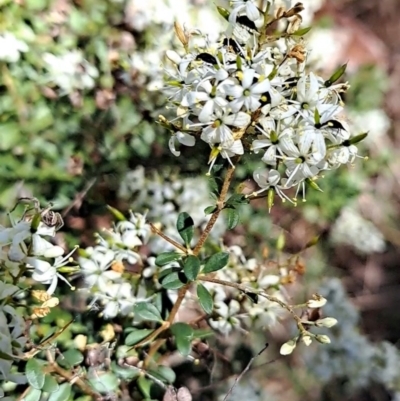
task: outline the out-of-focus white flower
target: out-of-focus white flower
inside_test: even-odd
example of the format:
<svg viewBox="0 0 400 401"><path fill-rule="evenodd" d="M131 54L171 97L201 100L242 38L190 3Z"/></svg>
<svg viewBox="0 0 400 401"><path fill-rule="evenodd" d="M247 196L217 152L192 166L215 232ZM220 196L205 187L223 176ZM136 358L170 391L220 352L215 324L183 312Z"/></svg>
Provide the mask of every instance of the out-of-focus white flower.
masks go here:
<svg viewBox="0 0 400 401"><path fill-rule="evenodd" d="M122 283L109 284L103 294L100 294L102 301L105 305L103 312L104 317L107 319L115 317L117 314L126 315L133 312L133 306L137 300L135 298L132 293L132 287L130 283L124 282Z"/></svg>
<svg viewBox="0 0 400 401"><path fill-rule="evenodd" d="M214 318L210 319L209 323L212 328L220 332L225 335L229 334L233 328L239 326L239 321L237 317L234 317L240 312L240 304L235 300L231 300L228 306L225 302L215 302L214 307L215 312L220 316L214 320Z"/></svg>
<svg viewBox="0 0 400 401"><path fill-rule="evenodd" d="M84 58L82 53L78 50L66 53L63 55L59 56L49 53L45 53L43 56L48 72L48 81L57 85L65 94L69 94L76 90L92 89L95 85L95 80L99 74L97 69L86 60Z"/></svg>
<svg viewBox="0 0 400 401"><path fill-rule="evenodd" d="M358 251L363 254L370 254L376 252L383 252L386 248L384 236L373 223L363 218L354 208L347 207L342 210L340 215L333 225L330 235L331 242L338 244L347 244L353 246Z"/></svg>
<svg viewBox="0 0 400 401"><path fill-rule="evenodd" d="M20 58L20 53L29 51L28 45L24 42L16 38L11 32L6 32L0 35L0 60L12 63L17 62Z"/></svg>

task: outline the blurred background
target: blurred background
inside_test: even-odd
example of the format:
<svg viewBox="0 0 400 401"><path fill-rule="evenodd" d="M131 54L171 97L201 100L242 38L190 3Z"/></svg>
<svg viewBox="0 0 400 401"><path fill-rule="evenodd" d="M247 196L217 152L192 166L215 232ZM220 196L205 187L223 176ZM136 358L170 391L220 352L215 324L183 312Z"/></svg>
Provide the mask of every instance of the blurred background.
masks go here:
<svg viewBox="0 0 400 401"><path fill-rule="evenodd" d="M93 245L93 233L112 222L105 205L144 213L151 205L149 217L168 226L181 209L200 217L208 201L205 160L200 152L185 148L180 159L171 155L168 148L168 134L155 121L160 113L168 116L163 96L158 90L162 85L164 52L172 48L179 49L171 28L174 20L207 31L211 39L216 39L224 24L212 0L52 0L0 0L0 207L4 217L20 197L37 197L44 206L51 201L64 218L65 226L57 241L68 247ZM320 184L324 192L309 192L306 202L295 207L276 204L270 215L263 200L241 212L241 225L223 239L228 244L244 247L246 255L274 255L278 236L284 233L285 245L281 258L300 253L303 269L288 291L300 298L319 290L329 300L324 315L336 317L340 322L330 333L332 344L301 347L289 358L278 357L279 346L272 346L255 361L252 370L240 382L232 395L231 400L285 400L373 401L400 400L400 353L397 346L400 335L400 219L400 40L400 3L396 0L334 0L305 0L304 26L314 25L307 38L311 50L309 66L327 78L341 64L348 63L345 79L352 85L346 99L348 119L356 133L370 133L361 147L360 157L354 166L327 174ZM214 346L222 356L213 368L219 371L217 380L210 386L210 365L175 364L178 382L189 386L197 400L222 399L232 383L231 376L242 371L252 355L260 350L265 342L280 344L288 339L289 324L282 322L271 328L217 339ZM237 182L250 186L254 162L245 159L238 171ZM318 235L319 241L314 247L305 249L307 243ZM224 232L223 225L215 234Z"/></svg>

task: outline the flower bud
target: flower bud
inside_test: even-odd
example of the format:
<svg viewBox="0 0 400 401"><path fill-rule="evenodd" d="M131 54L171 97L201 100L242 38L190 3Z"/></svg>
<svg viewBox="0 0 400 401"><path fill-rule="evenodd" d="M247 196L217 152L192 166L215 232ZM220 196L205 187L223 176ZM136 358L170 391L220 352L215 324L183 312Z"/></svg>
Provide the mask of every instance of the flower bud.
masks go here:
<svg viewBox="0 0 400 401"><path fill-rule="evenodd" d="M283 355L287 355L291 354L296 347L297 343L297 338L293 339L292 339L283 344L280 349L280 354Z"/></svg>
<svg viewBox="0 0 400 401"><path fill-rule="evenodd" d="M319 319L315 322L315 325L318 327L324 327L329 328L337 324L337 319L330 317L325 317L327 318Z"/></svg>
<svg viewBox="0 0 400 401"><path fill-rule="evenodd" d="M325 298L318 294L314 294L311 300L307 301L307 303L306 303L308 308L319 308L325 305L327 301Z"/></svg>
<svg viewBox="0 0 400 401"><path fill-rule="evenodd" d="M315 338L317 341L323 344L327 344L331 343L331 342L330 338L326 335L316 335Z"/></svg>
<svg viewBox="0 0 400 401"><path fill-rule="evenodd" d="M306 334L302 336L301 339L306 346L308 346L312 343L312 339L310 335Z"/></svg>

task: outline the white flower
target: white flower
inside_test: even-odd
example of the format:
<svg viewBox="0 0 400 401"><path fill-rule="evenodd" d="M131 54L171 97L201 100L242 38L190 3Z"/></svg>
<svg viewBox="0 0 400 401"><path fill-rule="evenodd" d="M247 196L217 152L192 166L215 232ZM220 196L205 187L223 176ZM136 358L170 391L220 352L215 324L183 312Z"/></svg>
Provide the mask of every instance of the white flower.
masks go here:
<svg viewBox="0 0 400 401"><path fill-rule="evenodd" d="M229 104L233 112L238 112L244 106L247 111L254 111L261 106L261 95L269 91L271 87L268 79L261 80L256 80L256 71L253 69L248 69L243 72L243 76L240 85L236 85L226 86L226 93L230 96L234 98Z"/></svg>
<svg viewBox="0 0 400 401"><path fill-rule="evenodd" d="M0 60L7 62L13 63L18 61L20 57L20 53L28 51L28 47L26 43L22 41L17 39L12 33L6 32L0 35Z"/></svg>
<svg viewBox="0 0 400 401"><path fill-rule="evenodd" d="M77 50L76 51L72 51L60 56L56 56L50 53L46 53L43 55L43 59L49 72L48 78L49 82L53 82L62 89L65 93L70 94L75 90L92 89L95 85L95 79L99 75L98 70L83 58L83 54Z"/></svg>
<svg viewBox="0 0 400 401"><path fill-rule="evenodd" d="M235 140L234 142L228 145L221 145L217 147L212 149L209 161L210 166L208 174L210 174L211 169L212 169L219 154L225 159L229 159L228 160L232 167L235 167L232 162L230 158L236 155L243 155L244 151L242 143L240 140Z"/></svg>
<svg viewBox="0 0 400 401"><path fill-rule="evenodd" d="M190 146L191 147L195 145L195 137L189 134L182 132L178 131L172 135L171 136L169 140L169 147L172 154L177 157L180 156L181 152L176 150L175 144L178 142L186 146Z"/></svg>
<svg viewBox="0 0 400 401"><path fill-rule="evenodd" d="M287 156L283 159L287 169L288 178L285 185L288 188L295 185L296 180L301 182L303 179L315 177L319 171L317 164L322 160L323 156L318 153L314 153L311 149L311 143L302 141L298 148L293 142L288 140L286 143L285 152Z"/></svg>
<svg viewBox="0 0 400 401"><path fill-rule="evenodd" d="M212 328L220 332L225 335L229 334L231 330L235 327L239 326L239 320L235 316L240 310L240 304L235 300L230 300L229 306L224 302L215 302L214 306L214 310L219 314L219 318L215 319L214 318L210 319L209 323Z"/></svg>
<svg viewBox="0 0 400 401"><path fill-rule="evenodd" d="M201 139L206 142L212 144L220 143L224 146L229 146L233 144L234 140L233 133L230 127L244 128L250 124L251 118L247 113L241 112L230 114L228 112L220 110L216 110L214 114L210 117L210 121L206 124L209 127L204 128L201 135Z"/></svg>
<svg viewBox="0 0 400 401"><path fill-rule="evenodd" d="M95 287L102 292L106 292L110 282L117 280L121 277L121 273L112 270L108 270L111 266L111 264L115 257L114 252L111 250L95 249L89 259L83 257L79 258L79 263L86 282L89 288Z"/></svg>
<svg viewBox="0 0 400 401"><path fill-rule="evenodd" d="M244 11L246 16L252 21L255 21L260 18L260 13L258 9L254 3L250 0L231 0L231 4L233 8L229 16L229 22L234 23L236 22L237 17L240 12Z"/></svg>
<svg viewBox="0 0 400 401"><path fill-rule="evenodd" d="M311 300L307 301L307 303L306 303L308 308L319 308L325 305L327 301L325 298L318 294L314 294Z"/></svg>
<svg viewBox="0 0 400 401"><path fill-rule="evenodd" d="M57 269L66 265L70 262L70 258L75 249L73 249L69 254L64 257L56 257L53 264L50 264L49 262L33 257L28 257L26 260L29 268L33 268L32 278L36 281L45 284L50 284L49 288L47 289L47 293L52 294L56 291L59 278L71 286L67 280L63 276L57 272Z"/></svg>
<svg viewBox="0 0 400 401"><path fill-rule="evenodd" d="M136 301L132 293L132 287L130 283L125 282L123 283L117 283L108 285L104 294L101 294L102 299L105 301L105 307L103 311L103 314L106 319L109 319L114 317L118 314L126 315L133 311L133 307Z"/></svg>
<svg viewBox="0 0 400 401"><path fill-rule="evenodd" d="M256 128L263 134L257 137L259 138L252 142L252 148L256 154L260 150L258 149L267 148L261 160L267 164L275 166L277 161L277 155L282 155L285 148L286 140L291 138L293 131L291 128L281 129L280 121L276 124L274 119L270 117L266 117L259 120L263 128L257 125Z"/></svg>

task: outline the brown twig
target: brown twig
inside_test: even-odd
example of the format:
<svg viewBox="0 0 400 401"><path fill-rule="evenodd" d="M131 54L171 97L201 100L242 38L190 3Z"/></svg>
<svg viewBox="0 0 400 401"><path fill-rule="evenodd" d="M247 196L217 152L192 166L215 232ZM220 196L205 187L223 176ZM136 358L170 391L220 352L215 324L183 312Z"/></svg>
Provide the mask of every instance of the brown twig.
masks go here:
<svg viewBox="0 0 400 401"><path fill-rule="evenodd" d="M235 167L230 165L225 176L221 191L217 201L216 208L201 235L199 240L193 250L192 254L197 256L207 239L225 204L225 199L227 195L234 175ZM191 283L189 282L179 289L178 297L173 306L167 320L157 331L157 335L166 330L172 325L185 296L190 287ZM186 253L189 251L168 237L155 227L155 226L151 224L152 230L167 241ZM148 355L152 357L163 343L156 341L150 347ZM146 357L145 366L147 366L150 361L149 357ZM143 341L147 342L149 338L145 338L141 343L137 344L135 347L139 346ZM233 162L237 162L240 158L236 158ZM150 338L155 338L153 332Z"/></svg>
<svg viewBox="0 0 400 401"><path fill-rule="evenodd" d="M172 245L176 248L180 250L186 254L188 251L185 247L166 235L153 224L150 222L149 224L152 230L152 232L156 234Z"/></svg>

